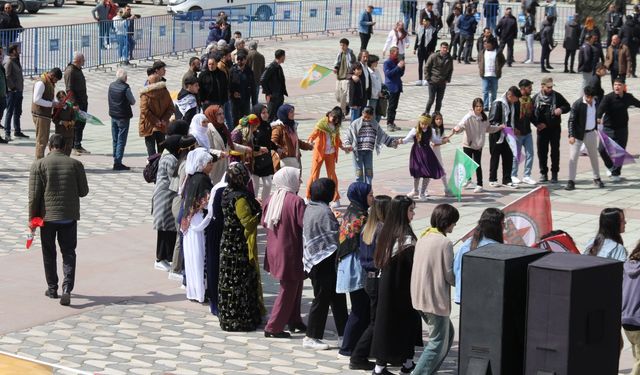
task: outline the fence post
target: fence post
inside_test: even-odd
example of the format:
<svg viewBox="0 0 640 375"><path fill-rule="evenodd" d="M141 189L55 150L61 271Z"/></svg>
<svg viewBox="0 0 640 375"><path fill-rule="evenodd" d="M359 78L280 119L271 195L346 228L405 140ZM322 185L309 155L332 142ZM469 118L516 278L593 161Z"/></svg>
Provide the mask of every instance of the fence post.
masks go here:
<svg viewBox="0 0 640 375"><path fill-rule="evenodd" d="M39 57L39 49L40 45L39 40L39 28L33 28L34 32L34 44L35 48L34 61L34 70L36 75L40 74L39 73L38 69Z"/></svg>
<svg viewBox="0 0 640 375"><path fill-rule="evenodd" d="M325 9L324 30L322 31L327 32L328 30L327 31L328 24L328 12L329 8L328 4L328 0L325 0Z"/></svg>
<svg viewBox="0 0 640 375"><path fill-rule="evenodd" d="M192 17L190 15L188 19L191 21L191 49L194 50L195 50L194 37L195 32L194 29L194 21Z"/></svg>
<svg viewBox="0 0 640 375"><path fill-rule="evenodd" d="M353 0L350 0L349 15L349 20L347 28L347 31L350 27L351 29L351 25L353 14Z"/></svg>
<svg viewBox="0 0 640 375"><path fill-rule="evenodd" d="M302 0L300 0L299 3L299 11L298 30L298 34L301 34L302 32L302 21L303 11L302 13L303 4Z"/></svg>
<svg viewBox="0 0 640 375"><path fill-rule="evenodd" d="M175 17L172 17L172 53L175 54L176 54L176 24Z"/></svg>
<svg viewBox="0 0 640 375"><path fill-rule="evenodd" d="M272 30L271 37L272 37L276 36L275 31L275 25L277 10L277 4L274 0L273 6L274 12L272 22Z"/></svg>
<svg viewBox="0 0 640 375"><path fill-rule="evenodd" d="M149 49L147 59L148 59L153 56L152 53L152 44L153 26L153 17L150 17L149 37Z"/></svg>
<svg viewBox="0 0 640 375"><path fill-rule="evenodd" d="M252 25L255 13L254 12L254 3L250 4L249 20L248 33L248 38L251 38L252 36Z"/></svg>

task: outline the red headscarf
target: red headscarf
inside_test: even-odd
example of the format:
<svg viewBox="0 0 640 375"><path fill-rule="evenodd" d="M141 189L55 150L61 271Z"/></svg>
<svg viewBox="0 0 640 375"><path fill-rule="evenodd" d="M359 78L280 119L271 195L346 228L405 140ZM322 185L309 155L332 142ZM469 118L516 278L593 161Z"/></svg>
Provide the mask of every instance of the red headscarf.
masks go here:
<svg viewBox="0 0 640 375"><path fill-rule="evenodd" d="M207 118L216 129L221 135L224 141L228 145L230 149L234 150L234 145L231 139L231 135L228 129L224 123L220 123L217 121L216 114L222 107L214 104L207 107L204 113Z"/></svg>

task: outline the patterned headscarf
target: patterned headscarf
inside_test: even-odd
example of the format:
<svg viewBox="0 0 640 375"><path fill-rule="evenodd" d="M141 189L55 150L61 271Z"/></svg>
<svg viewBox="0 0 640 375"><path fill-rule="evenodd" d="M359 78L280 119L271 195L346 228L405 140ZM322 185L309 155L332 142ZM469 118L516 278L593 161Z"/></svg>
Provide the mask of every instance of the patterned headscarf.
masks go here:
<svg viewBox="0 0 640 375"><path fill-rule="evenodd" d="M229 189L246 191L248 188L247 186L250 180L250 176L249 172L243 163L231 163L228 168L226 173L226 177Z"/></svg>
<svg viewBox="0 0 640 375"><path fill-rule="evenodd" d="M347 196L350 201L352 205L356 205L363 210L367 210L369 206L367 199L368 194L371 192L371 185L363 182L354 182L348 187Z"/></svg>
<svg viewBox="0 0 640 375"><path fill-rule="evenodd" d="M252 133L251 127L260 125L260 119L255 114L251 114L243 117L239 121L238 125L234 130L240 130L242 137L244 143L249 143Z"/></svg>

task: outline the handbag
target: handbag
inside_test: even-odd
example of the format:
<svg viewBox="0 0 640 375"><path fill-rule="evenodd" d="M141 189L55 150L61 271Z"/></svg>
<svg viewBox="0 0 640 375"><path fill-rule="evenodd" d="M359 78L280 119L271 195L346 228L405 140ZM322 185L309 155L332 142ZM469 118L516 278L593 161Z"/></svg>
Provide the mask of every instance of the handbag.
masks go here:
<svg viewBox="0 0 640 375"><path fill-rule="evenodd" d="M379 98L377 102L377 103L375 111L376 114L382 117L386 117L387 114L388 100L387 98Z"/></svg>

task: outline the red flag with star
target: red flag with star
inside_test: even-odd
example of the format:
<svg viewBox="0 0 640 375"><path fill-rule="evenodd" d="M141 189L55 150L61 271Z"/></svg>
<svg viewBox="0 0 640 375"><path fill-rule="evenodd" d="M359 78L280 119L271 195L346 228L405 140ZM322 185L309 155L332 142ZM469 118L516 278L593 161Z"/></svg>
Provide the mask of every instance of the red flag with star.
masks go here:
<svg viewBox="0 0 640 375"><path fill-rule="evenodd" d="M539 186L527 194L510 203L502 209L505 215L504 236L504 243L532 247L540 240L540 237L548 233L552 230L552 220L550 196L548 189L543 186ZM456 242L464 241L469 238L473 233L474 228Z"/></svg>

